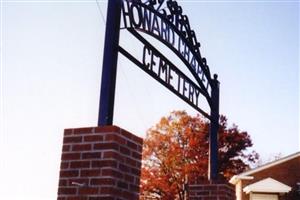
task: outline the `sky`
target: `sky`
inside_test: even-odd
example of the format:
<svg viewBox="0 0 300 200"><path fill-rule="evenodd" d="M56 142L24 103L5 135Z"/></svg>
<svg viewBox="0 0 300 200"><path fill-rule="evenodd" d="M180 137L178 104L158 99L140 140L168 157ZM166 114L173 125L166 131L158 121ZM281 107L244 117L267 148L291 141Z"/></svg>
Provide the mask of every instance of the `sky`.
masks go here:
<svg viewBox="0 0 300 200"><path fill-rule="evenodd" d="M1 29L0 90L0 153L1 157L0 174L0 199L13 200L52 200L56 199L63 132L64 128L74 128L96 126L97 124L107 2L99 0L95 1L12 1L0 2ZM299 1L183 1L178 1L187 15L201 45L200 49L202 56L206 57L211 72L219 74L220 88L220 113L226 115L230 123L238 125L239 129L249 133L254 143L252 150L257 151L265 161L280 152L284 156L300 150L299 110ZM119 55L117 80L114 124L123 128L141 137L145 137L147 129L174 110L185 110L192 115L197 115L196 111L158 83L121 55ZM137 52L142 51L125 30L121 30L120 44ZM175 55L167 54L173 59ZM162 51L167 51L162 45Z"/></svg>

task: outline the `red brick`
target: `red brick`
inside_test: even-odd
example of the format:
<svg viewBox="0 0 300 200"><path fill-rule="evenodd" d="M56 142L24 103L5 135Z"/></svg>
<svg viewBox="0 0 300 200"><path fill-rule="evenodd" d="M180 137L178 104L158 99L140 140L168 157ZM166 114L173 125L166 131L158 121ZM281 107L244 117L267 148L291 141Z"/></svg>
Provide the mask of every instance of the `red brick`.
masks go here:
<svg viewBox="0 0 300 200"><path fill-rule="evenodd" d="M77 170L61 170L60 173L60 177L77 177L79 175L79 171Z"/></svg>
<svg viewBox="0 0 300 200"><path fill-rule="evenodd" d="M134 135L132 135L132 140L141 146L143 145L143 139Z"/></svg>
<svg viewBox="0 0 300 200"><path fill-rule="evenodd" d="M254 178L250 180L243 180L242 182L242 186L243 188L249 185L269 177L274 179L282 183L287 185L292 186L292 191L286 194L286 199L290 199L294 200L295 199L299 200L300 198L300 193L297 192L297 184L300 180L300 156L297 156L284 162L280 163L274 165L258 171L250 174ZM248 199L249 197L250 196L243 192L242 199Z"/></svg>
<svg viewBox="0 0 300 200"><path fill-rule="evenodd" d="M127 157L126 160L126 164L130 165L131 166L136 167L137 166L137 162L136 161L132 159Z"/></svg>
<svg viewBox="0 0 300 200"><path fill-rule="evenodd" d="M217 190L218 186L216 185L204 185L203 188L203 190L208 190L209 191L213 190Z"/></svg>
<svg viewBox="0 0 300 200"><path fill-rule="evenodd" d="M128 184L127 183L122 181L118 181L117 186L118 188L127 189L128 189Z"/></svg>
<svg viewBox="0 0 300 200"><path fill-rule="evenodd" d="M127 141L127 146L132 149L135 150L137 150L137 145L134 143L130 141Z"/></svg>
<svg viewBox="0 0 300 200"><path fill-rule="evenodd" d="M119 127L115 126L102 126L100 127L96 127L94 131L96 133L109 133L113 132L115 133L119 133L121 129Z"/></svg>
<svg viewBox="0 0 300 200"><path fill-rule="evenodd" d="M58 190L58 193L59 195L64 194L76 194L76 188L62 187L61 186Z"/></svg>
<svg viewBox="0 0 300 200"><path fill-rule="evenodd" d="M108 187L102 187L101 190L101 192L100 192L102 195L109 194L114 196L115 197L121 196L122 193L121 190L117 189L118 188ZM116 199L119 200L119 198Z"/></svg>
<svg viewBox="0 0 300 200"><path fill-rule="evenodd" d="M101 152L89 152L87 153L82 153L82 159L94 159L92 158L97 159L101 158Z"/></svg>
<svg viewBox="0 0 300 200"><path fill-rule="evenodd" d="M67 169L69 166L69 162L61 162L60 167L60 169Z"/></svg>
<svg viewBox="0 0 300 200"><path fill-rule="evenodd" d="M103 141L103 136L101 135L88 135L84 136L84 141L87 142L96 142Z"/></svg>
<svg viewBox="0 0 300 200"><path fill-rule="evenodd" d="M203 186L196 186L190 185L189 188L189 190L203 190Z"/></svg>
<svg viewBox="0 0 300 200"><path fill-rule="evenodd" d="M119 155L119 153L112 151L106 151L108 152L104 152L103 158L113 158L119 161L123 162L124 158L123 156Z"/></svg>
<svg viewBox="0 0 300 200"><path fill-rule="evenodd" d="M209 191L199 191L197 192L197 195L200 195L200 196L206 196L209 195L210 193ZM212 192L214 192L212 191ZM218 192L216 191L216 192ZM213 193L212 194L213 194Z"/></svg>
<svg viewBox="0 0 300 200"><path fill-rule="evenodd" d="M67 180L61 179L59 181L59 186L67 186Z"/></svg>
<svg viewBox="0 0 300 200"><path fill-rule="evenodd" d="M135 175L140 176L141 172L140 169L135 168L131 168L131 173Z"/></svg>
<svg viewBox="0 0 300 200"><path fill-rule="evenodd" d="M119 150L119 145L116 143L96 143L98 144L94 144L94 149L99 150L111 150L109 149Z"/></svg>
<svg viewBox="0 0 300 200"><path fill-rule="evenodd" d="M119 165L119 169L123 172L129 172L130 170L130 168L129 167L125 165L120 163Z"/></svg>
<svg viewBox="0 0 300 200"><path fill-rule="evenodd" d="M67 197L67 200L88 200L88 197L86 197L80 196L82 197L74 196L70 196L72 197Z"/></svg>
<svg viewBox="0 0 300 200"><path fill-rule="evenodd" d="M82 128L74 129L74 135L79 134L89 134L93 133L93 129L95 128L89 127L85 128Z"/></svg>
<svg viewBox="0 0 300 200"><path fill-rule="evenodd" d="M63 145L62 151L65 152L66 152L70 151L71 147L70 145Z"/></svg>
<svg viewBox="0 0 300 200"><path fill-rule="evenodd" d="M189 197L197 195L195 194L197 193L190 191L189 191Z"/></svg>
<svg viewBox="0 0 300 200"><path fill-rule="evenodd" d="M141 153L143 149L143 146L139 145L138 144L137 151Z"/></svg>
<svg viewBox="0 0 300 200"><path fill-rule="evenodd" d="M76 160L80 159L80 153L63 153L62 156L62 158L60 159L65 160Z"/></svg>
<svg viewBox="0 0 300 200"><path fill-rule="evenodd" d="M235 198L224 197L220 197L219 195L218 200L230 200L234 199L235 200Z"/></svg>
<svg viewBox="0 0 300 200"><path fill-rule="evenodd" d="M84 188L79 188L79 195L89 195L98 194L99 188L97 187L82 187Z"/></svg>
<svg viewBox="0 0 300 200"><path fill-rule="evenodd" d="M100 176L101 174L101 170L99 169L87 169L85 170L81 170L80 176L83 177L91 177Z"/></svg>
<svg viewBox="0 0 300 200"><path fill-rule="evenodd" d="M120 151L121 153L129 156L131 152L128 148L121 146L120 147Z"/></svg>
<svg viewBox="0 0 300 200"><path fill-rule="evenodd" d="M61 181L59 182L60 188L76 188L76 194L67 194L57 196L63 200L122 200L138 200L140 167L141 163L140 159L141 157L142 144L143 140L127 131L115 126L102 126L104 127L71 129L64 139L64 142L61 165L66 168L61 170L60 175ZM73 181L80 184L84 183L85 187L82 187L72 184ZM79 198L79 195L86 198L85 199Z"/></svg>
<svg viewBox="0 0 300 200"><path fill-rule="evenodd" d="M141 168L141 164L142 166L141 161L137 161L136 164L137 162L136 167Z"/></svg>
<svg viewBox="0 0 300 200"><path fill-rule="evenodd" d="M70 163L70 168L89 168L90 166L90 162L88 161L75 161L74 163L74 161Z"/></svg>
<svg viewBox="0 0 300 200"><path fill-rule="evenodd" d="M69 137L64 137L64 141L63 142L64 144L71 143L78 143L82 142L82 137L80 136L73 136Z"/></svg>
<svg viewBox="0 0 300 200"><path fill-rule="evenodd" d="M207 200L214 200L219 199L217 197L207 196L209 197L204 197L200 199Z"/></svg>
<svg viewBox="0 0 300 200"><path fill-rule="evenodd" d="M65 129L64 132L65 137L67 135L72 135L73 133L73 129Z"/></svg>
<svg viewBox="0 0 300 200"><path fill-rule="evenodd" d="M99 160L95 161L92 161L92 166L93 168L108 167L112 167L116 168L117 166L117 161L111 160Z"/></svg>
<svg viewBox="0 0 300 200"><path fill-rule="evenodd" d="M126 173L124 178L127 182L134 183L134 176L127 174Z"/></svg>
<svg viewBox="0 0 300 200"><path fill-rule="evenodd" d="M123 191L122 197L126 198L127 199L139 199L132 193L127 191Z"/></svg>
<svg viewBox="0 0 300 200"><path fill-rule="evenodd" d="M134 181L135 185L140 185L140 177L135 177L135 183Z"/></svg>
<svg viewBox="0 0 300 200"><path fill-rule="evenodd" d="M226 196L227 192L223 191L215 190L217 191L210 191L210 194L214 195L225 196Z"/></svg>
<svg viewBox="0 0 300 200"><path fill-rule="evenodd" d="M110 169L102 169L102 171L101 175L104 176L109 176L118 178L122 179L123 178L123 174L120 172L116 170Z"/></svg>
<svg viewBox="0 0 300 200"><path fill-rule="evenodd" d="M100 193L104 195L106 194L110 194L113 195L114 193L114 191L112 187L102 187Z"/></svg>
<svg viewBox="0 0 300 200"><path fill-rule="evenodd" d="M89 197L89 200L115 200L115 197L105 196L102 196L98 197Z"/></svg>
<svg viewBox="0 0 300 200"><path fill-rule="evenodd" d="M107 134L105 137L105 141L115 141L119 143L120 144L126 144L126 140L123 138L119 136L114 133L110 134Z"/></svg>
<svg viewBox="0 0 300 200"><path fill-rule="evenodd" d="M136 152L132 152L132 156L137 159L140 160L142 159L142 155L141 154Z"/></svg>
<svg viewBox="0 0 300 200"><path fill-rule="evenodd" d="M130 183L130 188L129 186L130 191L133 191L138 193L139 191L139 186L131 184Z"/></svg>
<svg viewBox="0 0 300 200"><path fill-rule="evenodd" d="M93 185L114 185L115 183L115 179L109 178L93 178L95 179L91 179L90 184Z"/></svg>
<svg viewBox="0 0 300 200"><path fill-rule="evenodd" d="M72 151L87 151L91 150L92 146L91 144L76 144L78 145L73 145L72 147Z"/></svg>
<svg viewBox="0 0 300 200"><path fill-rule="evenodd" d="M122 128L121 134L127 138L129 139L133 139L132 138L133 135L129 132L123 129Z"/></svg>
<svg viewBox="0 0 300 200"><path fill-rule="evenodd" d="M190 199L206 199L210 200L214 199L225 200L234 200L235 198L235 193L227 183L226 184L218 182L219 183L208 183L200 184L198 183L194 185L192 183L189 187L190 191L189 195Z"/></svg>

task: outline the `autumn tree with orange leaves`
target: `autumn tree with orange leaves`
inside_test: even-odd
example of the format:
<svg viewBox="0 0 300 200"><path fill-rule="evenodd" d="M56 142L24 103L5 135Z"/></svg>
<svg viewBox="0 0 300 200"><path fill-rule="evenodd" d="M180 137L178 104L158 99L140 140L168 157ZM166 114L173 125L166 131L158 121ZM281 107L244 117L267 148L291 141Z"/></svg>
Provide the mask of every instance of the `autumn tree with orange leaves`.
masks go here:
<svg viewBox="0 0 300 200"><path fill-rule="evenodd" d="M187 199L187 187L189 179L194 178L207 179L208 163L208 141L209 123L199 116L193 117L189 116L185 111L174 111L167 117L163 117L157 125L148 130L143 149L143 159L141 181L141 191L140 200L147 200L153 199L162 200L183 200ZM256 162L258 158L258 154L254 151L250 152L245 151L253 145L251 139L247 132L240 131L236 125L228 127L226 117L220 116L219 141L219 166L220 178L229 179L232 175L240 173L249 167L249 164Z"/></svg>

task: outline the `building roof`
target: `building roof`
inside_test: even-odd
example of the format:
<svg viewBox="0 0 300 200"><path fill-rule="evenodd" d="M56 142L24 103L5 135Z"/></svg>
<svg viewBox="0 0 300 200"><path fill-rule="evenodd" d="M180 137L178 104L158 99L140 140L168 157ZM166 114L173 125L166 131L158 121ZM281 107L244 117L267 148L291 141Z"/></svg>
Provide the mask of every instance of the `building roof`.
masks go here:
<svg viewBox="0 0 300 200"><path fill-rule="evenodd" d="M272 162L270 162L256 168L249 170L237 175L235 175L231 178L229 182L233 184L235 184L239 181L237 180L246 179L250 179L254 178L249 175L251 175L258 172L282 163L286 162L295 158L300 157L300 152L296 152L296 153L290 155L274 161Z"/></svg>
<svg viewBox="0 0 300 200"><path fill-rule="evenodd" d="M247 194L251 192L255 192L274 193L288 193L292 188L274 179L270 178L265 178L267 179L264 179L249 185L244 188L243 191L247 193Z"/></svg>

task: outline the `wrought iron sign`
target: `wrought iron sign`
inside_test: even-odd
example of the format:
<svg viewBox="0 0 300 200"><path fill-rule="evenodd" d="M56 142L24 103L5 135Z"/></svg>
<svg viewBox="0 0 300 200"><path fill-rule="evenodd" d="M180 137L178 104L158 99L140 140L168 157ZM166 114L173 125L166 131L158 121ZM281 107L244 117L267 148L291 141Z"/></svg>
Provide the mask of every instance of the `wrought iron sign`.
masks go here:
<svg viewBox="0 0 300 200"><path fill-rule="evenodd" d="M200 93L206 97L210 104L209 88L211 79L209 70L206 64L206 60L201 58L199 49L200 45L197 41L194 31L191 30L187 16L182 15L182 10L176 1L166 1L167 6L165 9L161 9L164 4L164 1L160 1L156 4L155 1L148 1L147 3L143 3L140 1L133 1L125 0L122 5L122 11L124 26L138 39L144 44L143 57L143 61L135 63L142 68L146 68L146 73L151 73L153 77L157 79L164 85L170 89L181 98L187 102L193 107L207 117L210 117L200 107L198 100ZM138 33L138 31L148 34L157 39L173 51L177 55L190 71L196 80L196 84L193 82L186 76L167 59L160 54L153 46ZM122 53L131 60L135 59L125 53L125 51L122 47L120 53ZM172 85L170 79L176 79L177 86ZM165 73L163 77L161 77L161 73ZM154 62L158 59L158 63ZM157 65L156 69L153 68Z"/></svg>
<svg viewBox="0 0 300 200"><path fill-rule="evenodd" d="M183 14L182 8L175 0L109 0L108 6L103 66L99 115L98 125L111 125L113 120L114 95L118 53L120 53L183 100L194 108L211 121L210 132L210 165L209 178L213 180L217 179L217 138L219 114L219 83L216 75L212 78L205 58L201 56L200 49L200 44L197 39L194 31L192 30L187 16ZM123 29L127 30L138 41L143 45L139 56L134 56L128 51L126 46L119 45L120 24L122 18ZM173 52L179 59L192 76L190 77L160 51L144 35L148 35L156 39ZM205 98L210 108L210 113L205 112L201 107L202 106L199 100L200 96Z"/></svg>

